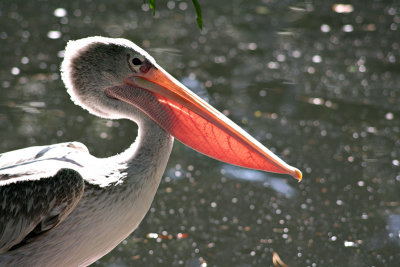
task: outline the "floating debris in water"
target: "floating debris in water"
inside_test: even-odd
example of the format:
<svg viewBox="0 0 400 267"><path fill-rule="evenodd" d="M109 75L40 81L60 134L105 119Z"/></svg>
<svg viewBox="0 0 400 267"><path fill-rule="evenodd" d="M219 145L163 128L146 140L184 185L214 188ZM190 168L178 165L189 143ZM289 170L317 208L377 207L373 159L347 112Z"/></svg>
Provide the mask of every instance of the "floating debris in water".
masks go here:
<svg viewBox="0 0 400 267"><path fill-rule="evenodd" d="M354 11L354 7L350 4L335 4L332 6L332 10L337 13L350 13Z"/></svg>
<svg viewBox="0 0 400 267"><path fill-rule="evenodd" d="M181 239L186 238L190 235L187 233L179 233L174 236L170 234L162 234L152 233L148 233L146 236L147 238L152 239L168 240L177 239Z"/></svg>
<svg viewBox="0 0 400 267"><path fill-rule="evenodd" d="M361 241L363 240L350 241L346 241L348 240L344 241L344 246L347 247L357 247L364 242Z"/></svg>
<svg viewBox="0 0 400 267"><path fill-rule="evenodd" d="M344 241L344 246L347 247L354 247L357 245L352 241Z"/></svg>
<svg viewBox="0 0 400 267"><path fill-rule="evenodd" d="M273 265L276 267L290 267L282 261L279 256L278 253L274 252L273 253L273 258L272 256Z"/></svg>

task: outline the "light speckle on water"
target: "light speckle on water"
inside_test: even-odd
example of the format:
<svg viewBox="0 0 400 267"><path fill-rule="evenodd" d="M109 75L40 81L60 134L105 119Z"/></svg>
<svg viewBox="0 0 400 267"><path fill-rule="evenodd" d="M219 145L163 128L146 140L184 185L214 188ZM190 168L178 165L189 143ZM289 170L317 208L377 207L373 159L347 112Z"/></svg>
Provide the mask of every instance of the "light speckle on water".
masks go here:
<svg viewBox="0 0 400 267"><path fill-rule="evenodd" d="M342 27L344 28L342 28L344 32L349 32L347 33L352 32L353 32L354 29L352 25L351 24L347 24Z"/></svg>
<svg viewBox="0 0 400 267"><path fill-rule="evenodd" d="M332 7L333 11L337 12L338 13L350 13L354 11L354 9L353 5L349 4L334 4Z"/></svg>
<svg viewBox="0 0 400 267"><path fill-rule="evenodd" d="M312 61L315 63L321 63L322 61L322 59L320 55L315 55L312 57Z"/></svg>
<svg viewBox="0 0 400 267"><path fill-rule="evenodd" d="M325 24L322 24L321 27L321 31L327 33L328 31L329 33L331 29L329 25Z"/></svg>
<svg viewBox="0 0 400 267"><path fill-rule="evenodd" d="M22 57L21 59L21 63L24 64L28 64L29 62L29 58L27 57Z"/></svg>
<svg viewBox="0 0 400 267"><path fill-rule="evenodd" d="M385 114L385 118L388 120L393 120L394 118L394 114L391 112L389 112Z"/></svg>
<svg viewBox="0 0 400 267"><path fill-rule="evenodd" d="M61 38L62 35L60 31L52 30L54 31L50 31L47 33L47 37L50 39L57 39Z"/></svg>
<svg viewBox="0 0 400 267"><path fill-rule="evenodd" d="M17 67L13 67L11 70L11 74L14 75L19 75L20 73L20 69Z"/></svg>
<svg viewBox="0 0 400 267"><path fill-rule="evenodd" d="M54 16L58 17L62 18L60 17L64 17L68 14L67 13L66 9L62 8L58 8L54 10Z"/></svg>
<svg viewBox="0 0 400 267"><path fill-rule="evenodd" d="M344 241L344 246L347 247L355 247L356 246L355 242L351 241Z"/></svg>

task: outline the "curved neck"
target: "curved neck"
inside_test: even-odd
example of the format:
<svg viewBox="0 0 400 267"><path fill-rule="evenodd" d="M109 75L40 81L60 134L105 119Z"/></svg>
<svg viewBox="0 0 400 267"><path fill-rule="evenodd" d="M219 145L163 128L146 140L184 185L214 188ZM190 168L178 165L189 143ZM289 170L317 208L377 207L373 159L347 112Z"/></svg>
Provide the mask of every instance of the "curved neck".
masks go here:
<svg viewBox="0 0 400 267"><path fill-rule="evenodd" d="M124 170L126 175L123 179L135 183L142 179L155 179L158 184L164 171L171 152L174 138L160 127L148 117L142 117L144 118L137 122L139 127L138 135L134 143L130 147L120 154L109 158L118 163Z"/></svg>

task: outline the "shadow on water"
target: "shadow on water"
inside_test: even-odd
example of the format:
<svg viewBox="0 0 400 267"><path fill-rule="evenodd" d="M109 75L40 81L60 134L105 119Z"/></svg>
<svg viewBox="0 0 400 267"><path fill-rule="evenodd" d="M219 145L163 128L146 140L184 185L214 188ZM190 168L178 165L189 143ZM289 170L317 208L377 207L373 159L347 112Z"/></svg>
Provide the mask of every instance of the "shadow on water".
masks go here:
<svg viewBox="0 0 400 267"><path fill-rule="evenodd" d="M136 139L137 127L128 121L108 121L93 117L70 101L60 80L59 69L66 41L93 35L128 38L150 51L165 69L211 102L215 106L288 162L304 171L304 179L300 184L290 178L233 167L205 157L176 142L165 175L150 211L138 229L114 250L94 265L104 266L207 266L272 266L272 256L275 251L288 266L393 266L400 262L400 105L400 73L399 54L400 6L394 1L373 1L339 5L334 1L224 1L201 1L204 17L204 31L198 31L190 1L159 1L155 18L143 1L56 1L46 2L4 1L0 3L1 80L0 115L0 152L23 147L76 140L85 143L94 155L107 156L120 152Z"/></svg>

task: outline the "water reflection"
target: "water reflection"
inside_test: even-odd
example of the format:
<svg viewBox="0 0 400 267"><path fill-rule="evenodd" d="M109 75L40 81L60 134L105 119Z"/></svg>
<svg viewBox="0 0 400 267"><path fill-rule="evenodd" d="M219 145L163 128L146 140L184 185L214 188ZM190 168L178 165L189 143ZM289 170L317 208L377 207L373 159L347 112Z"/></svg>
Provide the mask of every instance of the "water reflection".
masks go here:
<svg viewBox="0 0 400 267"><path fill-rule="evenodd" d="M210 96L210 95L206 89L200 81L196 79L195 75L193 74L192 74L187 77L183 77L181 80L182 84L189 88L200 97L206 101L206 102L210 102L211 97Z"/></svg>
<svg viewBox="0 0 400 267"><path fill-rule="evenodd" d="M292 198L296 195L296 191L293 187L288 184L286 180L281 178L273 177L273 174L268 174L259 171L241 168L229 165L223 165L221 173L228 178L235 179L252 182L256 182L266 187L270 188L283 195L287 198Z"/></svg>
<svg viewBox="0 0 400 267"><path fill-rule="evenodd" d="M390 215L389 215L387 220L388 230L387 230L390 241L391 240L395 243L400 247L400 215L398 214L392 214Z"/></svg>

